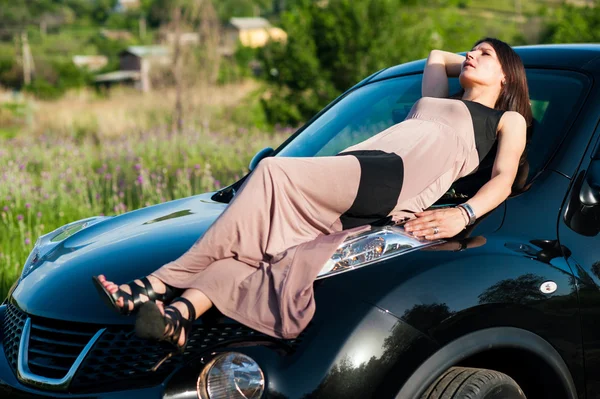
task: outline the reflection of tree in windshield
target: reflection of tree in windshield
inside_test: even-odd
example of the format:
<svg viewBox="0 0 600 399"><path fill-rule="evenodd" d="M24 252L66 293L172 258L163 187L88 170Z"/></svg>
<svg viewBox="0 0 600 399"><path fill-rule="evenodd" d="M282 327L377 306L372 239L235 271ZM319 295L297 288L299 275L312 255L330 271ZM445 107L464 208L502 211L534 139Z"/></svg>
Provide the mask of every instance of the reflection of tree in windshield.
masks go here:
<svg viewBox="0 0 600 399"><path fill-rule="evenodd" d="M478 297L480 304L489 303L513 303L523 305L528 304L533 301L540 301L546 298L545 294L541 292L539 288L545 280L544 277L529 273L514 279L508 279L502 280L488 288Z"/></svg>

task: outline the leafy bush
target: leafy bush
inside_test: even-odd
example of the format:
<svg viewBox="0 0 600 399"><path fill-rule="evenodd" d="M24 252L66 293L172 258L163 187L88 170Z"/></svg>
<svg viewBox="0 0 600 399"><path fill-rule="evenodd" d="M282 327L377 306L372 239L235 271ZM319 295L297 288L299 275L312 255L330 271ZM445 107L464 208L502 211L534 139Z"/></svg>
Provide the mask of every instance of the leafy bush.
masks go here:
<svg viewBox="0 0 600 399"><path fill-rule="evenodd" d="M553 11L546 10L547 13L552 16L551 22L547 26L542 36L541 41L545 43L577 43L596 42L600 41L600 7L591 7L587 6L583 7L579 7L570 5L565 5Z"/></svg>
<svg viewBox="0 0 600 399"><path fill-rule="evenodd" d="M13 88L18 89L21 87L23 79L22 76L22 69L16 62L14 56L2 55L0 58L0 86L10 87Z"/></svg>
<svg viewBox="0 0 600 399"><path fill-rule="evenodd" d="M47 100L52 100L57 99L64 94L64 89L54 85L42 78L34 78L29 85L24 86L24 90L31 93L40 99Z"/></svg>
<svg viewBox="0 0 600 399"><path fill-rule="evenodd" d="M40 67L31 83L23 88L27 91L42 99L50 100L59 98L68 89L83 87L92 82L93 75L84 69L80 69L71 62L64 62L56 61L48 64L44 64Z"/></svg>

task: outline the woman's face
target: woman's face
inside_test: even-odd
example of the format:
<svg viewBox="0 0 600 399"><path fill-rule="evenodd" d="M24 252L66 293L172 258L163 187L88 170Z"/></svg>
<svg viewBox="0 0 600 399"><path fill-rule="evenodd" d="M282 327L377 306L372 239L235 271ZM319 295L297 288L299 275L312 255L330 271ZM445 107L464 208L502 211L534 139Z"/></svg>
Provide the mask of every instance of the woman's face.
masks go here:
<svg viewBox="0 0 600 399"><path fill-rule="evenodd" d="M496 53L492 45L486 42L482 42L466 53L466 58L461 67L461 72L459 77L459 81L462 87L466 88L478 85L500 88L505 77Z"/></svg>

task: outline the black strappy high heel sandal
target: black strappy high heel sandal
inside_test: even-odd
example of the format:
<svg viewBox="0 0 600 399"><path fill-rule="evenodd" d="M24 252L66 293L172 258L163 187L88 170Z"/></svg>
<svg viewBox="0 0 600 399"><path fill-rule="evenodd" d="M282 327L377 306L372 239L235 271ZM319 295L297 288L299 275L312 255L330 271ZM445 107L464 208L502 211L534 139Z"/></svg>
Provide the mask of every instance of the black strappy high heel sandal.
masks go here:
<svg viewBox="0 0 600 399"><path fill-rule="evenodd" d="M188 309L189 318L184 318L179 310L172 306L166 307L163 315L156 304L151 302L147 302L141 307L136 319L135 330L137 335L141 338L151 339L159 341L166 341L177 348L169 353L155 364L150 370L155 371L167 360L175 355L184 353L191 332L193 321L197 318L193 304L187 298L179 297L172 301L170 305L179 302L184 303ZM178 345L183 329L185 333L185 340L182 346Z"/></svg>
<svg viewBox="0 0 600 399"><path fill-rule="evenodd" d="M94 285L105 303L119 313L123 315L130 315L137 312L143 303L147 302L162 301L163 303L169 301L181 293L183 290L177 289L164 283L166 288L165 293L161 294L155 292L149 280L145 277L139 279L144 286L140 286L133 281L126 283L131 288L131 295L119 288L115 293L110 293L103 285L96 275L92 277ZM123 299L123 307L118 306L116 303L121 296ZM147 296L148 301L142 301L141 295ZM130 302L133 303L132 309L129 309Z"/></svg>

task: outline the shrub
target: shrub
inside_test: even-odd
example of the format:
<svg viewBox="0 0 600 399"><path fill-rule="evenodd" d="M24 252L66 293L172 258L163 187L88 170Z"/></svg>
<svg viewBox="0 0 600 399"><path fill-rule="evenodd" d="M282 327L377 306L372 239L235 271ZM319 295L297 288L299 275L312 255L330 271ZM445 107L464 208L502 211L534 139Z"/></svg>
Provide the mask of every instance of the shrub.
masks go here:
<svg viewBox="0 0 600 399"><path fill-rule="evenodd" d="M64 89L52 84L43 78L34 78L29 85L24 86L24 90L33 94L38 98L45 100L52 100L57 99L64 94Z"/></svg>

